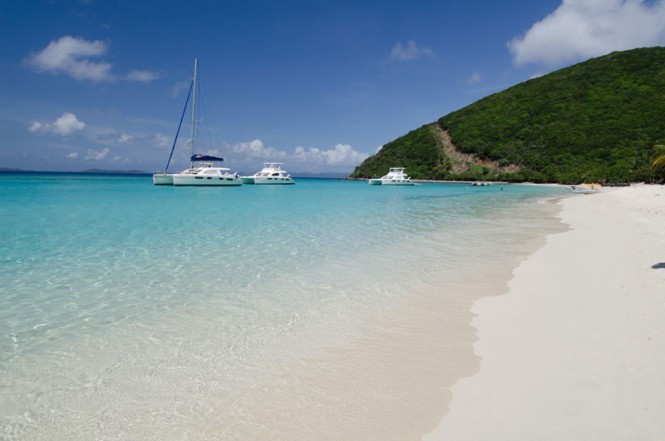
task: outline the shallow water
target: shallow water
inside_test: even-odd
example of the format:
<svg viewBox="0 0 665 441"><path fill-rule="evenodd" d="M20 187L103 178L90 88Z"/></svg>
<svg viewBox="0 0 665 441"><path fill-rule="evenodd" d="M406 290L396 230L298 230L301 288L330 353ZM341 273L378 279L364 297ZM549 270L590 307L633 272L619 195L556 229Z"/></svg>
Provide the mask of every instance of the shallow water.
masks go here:
<svg viewBox="0 0 665 441"><path fill-rule="evenodd" d="M467 312L471 301L484 292L468 292L477 279L491 280L495 268L512 268L521 256L555 224L553 208L541 200L562 195L561 188L499 185L484 187L435 184L390 188L368 186L366 182L300 179L295 186L245 186L234 188L182 188L153 186L149 177L60 174L0 174L0 437L12 439L313 439L391 439L377 428L390 432L395 410L413 406L413 414L424 413L417 402L425 395L444 396L445 391L429 387L439 370L452 363L437 346L472 358ZM467 334L430 335L448 322L468 330ZM426 375L411 366L416 358ZM438 338L447 344L428 346ZM409 386L390 389L398 381Z"/></svg>

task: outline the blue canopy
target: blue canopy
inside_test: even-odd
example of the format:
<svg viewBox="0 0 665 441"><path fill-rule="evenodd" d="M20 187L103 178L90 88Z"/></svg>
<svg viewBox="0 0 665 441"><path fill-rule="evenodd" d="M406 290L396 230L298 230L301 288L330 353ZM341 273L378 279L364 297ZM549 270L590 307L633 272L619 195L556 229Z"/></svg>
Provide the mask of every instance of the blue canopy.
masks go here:
<svg viewBox="0 0 665 441"><path fill-rule="evenodd" d="M196 154L191 157L191 162L198 161L223 161L223 158L219 157L212 156L206 155Z"/></svg>

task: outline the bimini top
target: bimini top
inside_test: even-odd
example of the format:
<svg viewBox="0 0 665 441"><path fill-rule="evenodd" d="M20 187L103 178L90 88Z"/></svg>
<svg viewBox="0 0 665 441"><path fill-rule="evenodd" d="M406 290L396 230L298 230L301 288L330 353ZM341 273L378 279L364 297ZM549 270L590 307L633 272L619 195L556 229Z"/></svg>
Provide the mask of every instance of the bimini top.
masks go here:
<svg viewBox="0 0 665 441"><path fill-rule="evenodd" d="M209 162L214 161L221 162L225 161L220 157L211 156L207 155L196 154L192 156L190 160L193 162L198 161L205 161Z"/></svg>

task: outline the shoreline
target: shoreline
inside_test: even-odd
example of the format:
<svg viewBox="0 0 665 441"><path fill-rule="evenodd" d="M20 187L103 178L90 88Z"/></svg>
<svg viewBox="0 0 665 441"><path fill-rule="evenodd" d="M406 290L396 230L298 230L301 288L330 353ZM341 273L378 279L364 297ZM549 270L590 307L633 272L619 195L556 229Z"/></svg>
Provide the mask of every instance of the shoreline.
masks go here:
<svg viewBox="0 0 665 441"><path fill-rule="evenodd" d="M591 440L661 439L665 432L662 416L665 412L665 383L662 379L665 359L665 187L657 185L635 185L630 187L606 189L597 194L559 199L561 221L569 227L567 231L548 235L545 244L515 268L506 295L479 298L472 307L475 318L472 323L479 336L473 351L481 358L479 371L473 376L461 379L453 387L449 410L436 429L423 437L424 441L492 440L497 441L584 439Z"/></svg>

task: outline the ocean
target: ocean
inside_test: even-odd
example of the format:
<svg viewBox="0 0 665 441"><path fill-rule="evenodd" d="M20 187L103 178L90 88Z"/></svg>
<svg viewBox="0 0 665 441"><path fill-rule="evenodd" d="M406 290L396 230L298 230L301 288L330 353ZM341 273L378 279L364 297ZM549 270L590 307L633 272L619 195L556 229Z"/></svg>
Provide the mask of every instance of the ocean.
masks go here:
<svg viewBox="0 0 665 441"><path fill-rule="evenodd" d="M475 298L503 293L513 267L544 242L545 235L560 228L552 200L568 193L559 187L497 184L486 187L430 183L409 187L368 186L366 182L325 179L298 179L295 186L250 186L218 188L153 187L150 176L28 173L0 173L0 439L15 440L398 440L418 439L444 415L452 383L477 369L470 309Z"/></svg>

